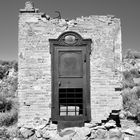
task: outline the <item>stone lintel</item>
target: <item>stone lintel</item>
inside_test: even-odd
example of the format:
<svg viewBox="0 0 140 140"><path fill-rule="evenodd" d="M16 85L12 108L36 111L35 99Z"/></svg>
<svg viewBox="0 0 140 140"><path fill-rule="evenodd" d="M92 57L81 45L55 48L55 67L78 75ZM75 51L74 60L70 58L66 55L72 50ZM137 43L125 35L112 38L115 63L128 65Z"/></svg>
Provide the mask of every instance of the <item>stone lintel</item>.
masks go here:
<svg viewBox="0 0 140 140"><path fill-rule="evenodd" d="M38 13L39 11L39 9L35 9L31 11L27 11L26 9L20 9L20 11L18 12L23 13Z"/></svg>

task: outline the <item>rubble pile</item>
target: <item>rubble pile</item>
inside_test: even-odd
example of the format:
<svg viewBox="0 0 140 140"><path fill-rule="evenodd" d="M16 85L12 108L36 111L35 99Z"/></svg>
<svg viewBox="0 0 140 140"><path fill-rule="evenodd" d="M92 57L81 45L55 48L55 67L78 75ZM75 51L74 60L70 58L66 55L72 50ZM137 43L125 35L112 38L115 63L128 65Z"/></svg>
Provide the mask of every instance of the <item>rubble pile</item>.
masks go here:
<svg viewBox="0 0 140 140"><path fill-rule="evenodd" d="M34 125L30 126L31 125L22 126L18 126L19 134L19 138L14 138L14 140L131 140L135 139L136 140L140 140L135 138L140 138L140 126L136 126L136 125L133 121L129 120L124 120L124 118L121 122L122 127L117 127L115 121L111 120L105 123L95 124L89 123L85 123L85 126L83 127L72 127L66 128L62 130L57 131L57 125L45 120L38 120Z"/></svg>

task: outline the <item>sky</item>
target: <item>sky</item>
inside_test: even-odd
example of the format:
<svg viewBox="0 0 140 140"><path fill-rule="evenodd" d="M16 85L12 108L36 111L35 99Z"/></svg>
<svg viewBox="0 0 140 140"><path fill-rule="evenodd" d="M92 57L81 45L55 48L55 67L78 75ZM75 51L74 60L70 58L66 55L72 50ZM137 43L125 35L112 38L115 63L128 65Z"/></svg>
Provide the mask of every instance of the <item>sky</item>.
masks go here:
<svg viewBox="0 0 140 140"><path fill-rule="evenodd" d="M45 13L51 16L52 18L57 16L58 15L54 12L56 11L60 11L61 13L62 18L69 19L74 19L77 17L95 15L116 15L114 16L121 19L122 39L122 46L123 52L125 52L129 49L135 50L136 51L140 51L140 0L31 0L34 2L35 8L39 8L40 11ZM24 9L24 5L27 0L0 0L0 60L18 60L18 19L19 9Z"/></svg>

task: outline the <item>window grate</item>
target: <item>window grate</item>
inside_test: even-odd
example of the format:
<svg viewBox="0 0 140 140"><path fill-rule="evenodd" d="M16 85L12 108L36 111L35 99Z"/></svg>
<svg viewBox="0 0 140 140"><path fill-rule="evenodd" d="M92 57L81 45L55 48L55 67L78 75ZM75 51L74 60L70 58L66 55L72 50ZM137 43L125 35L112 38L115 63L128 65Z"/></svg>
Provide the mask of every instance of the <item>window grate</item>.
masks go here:
<svg viewBox="0 0 140 140"><path fill-rule="evenodd" d="M60 88L59 91L59 115L62 116L76 116L83 115L83 89L81 88Z"/></svg>

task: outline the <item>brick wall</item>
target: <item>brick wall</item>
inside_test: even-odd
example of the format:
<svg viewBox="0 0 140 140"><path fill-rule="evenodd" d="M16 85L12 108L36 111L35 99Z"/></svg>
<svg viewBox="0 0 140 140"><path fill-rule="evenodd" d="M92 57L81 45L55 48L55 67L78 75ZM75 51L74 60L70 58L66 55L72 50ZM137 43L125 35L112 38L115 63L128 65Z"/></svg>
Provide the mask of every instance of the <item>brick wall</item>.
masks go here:
<svg viewBox="0 0 140 140"><path fill-rule="evenodd" d="M64 19L53 19L47 15L42 17L43 13L40 12L32 6L26 4L25 9L20 10L19 19L19 50L18 54L19 66L19 70L18 81L19 79L18 93L20 106L19 119L19 123L24 124L28 123L32 123L37 117L47 119L51 118L51 63L49 49L49 43L48 39L52 38L56 39L59 35L66 31L74 31L80 34L84 38L91 38L93 43L92 44L92 52L90 58L90 66L91 64L90 72L91 76L90 80L91 88L91 106L92 122L99 122L107 118L109 114L112 110L120 109L122 106L122 100L120 95L120 91L115 91L120 85L121 76L118 71L121 71L121 63L122 59L121 48L121 33L120 20L112 16L95 16L83 17L68 21Z"/></svg>

